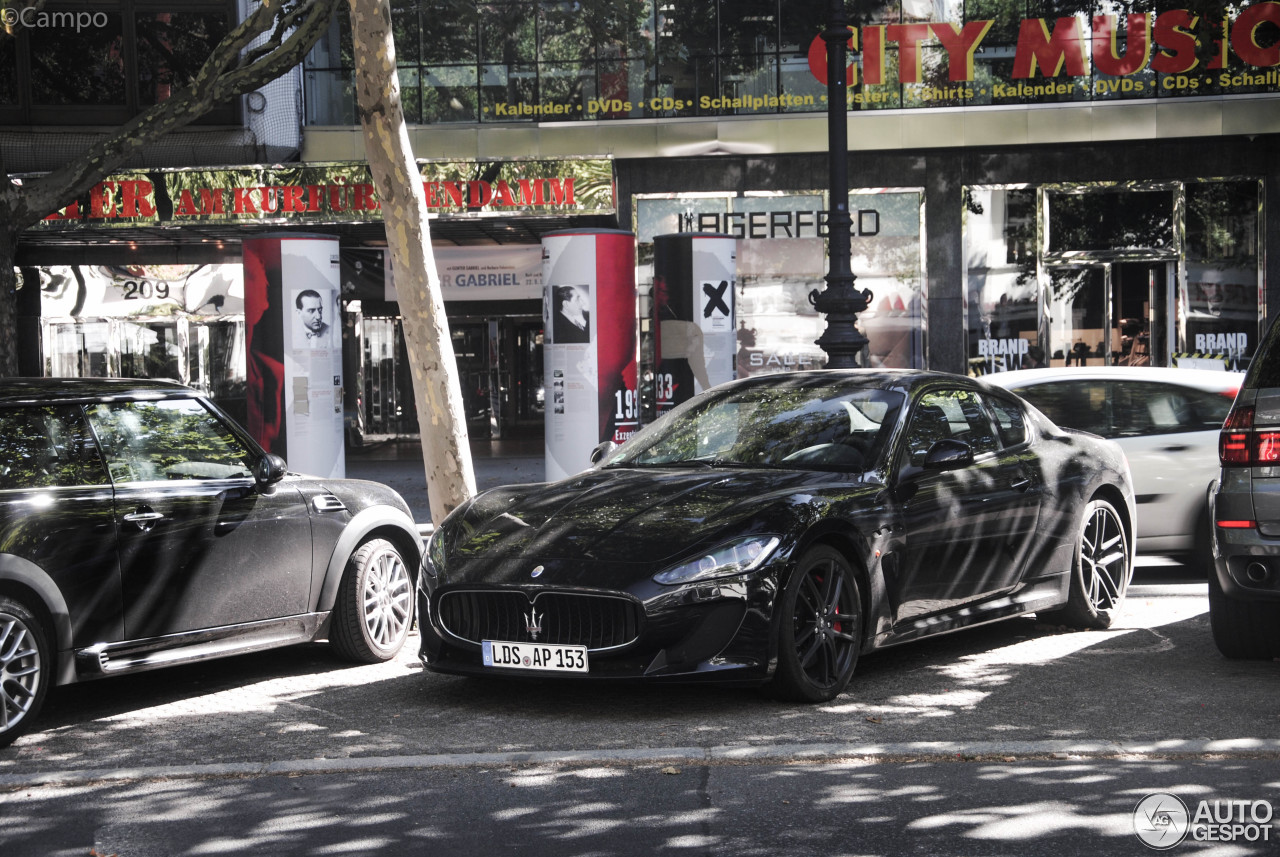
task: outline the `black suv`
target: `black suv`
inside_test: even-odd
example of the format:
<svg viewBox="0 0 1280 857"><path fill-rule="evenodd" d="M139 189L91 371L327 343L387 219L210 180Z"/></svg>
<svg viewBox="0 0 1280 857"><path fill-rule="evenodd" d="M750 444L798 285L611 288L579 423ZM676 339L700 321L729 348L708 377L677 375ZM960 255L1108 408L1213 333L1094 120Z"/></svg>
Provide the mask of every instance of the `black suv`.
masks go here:
<svg viewBox="0 0 1280 857"><path fill-rule="evenodd" d="M287 474L282 458L265 453L239 426L193 390L167 382L112 379L0 379L0 748L31 727L50 686L326 638L345 659L368 663L390 659L401 649L412 624L413 580L423 545L406 503L391 488L375 483Z"/></svg>
<svg viewBox="0 0 1280 857"><path fill-rule="evenodd" d="M1248 368L1241 388L1220 432L1219 454L1222 470L1214 496L1214 554L1216 573L1209 576L1210 617L1215 644L1224 655L1234 658L1280 658L1280 324L1272 324Z"/></svg>

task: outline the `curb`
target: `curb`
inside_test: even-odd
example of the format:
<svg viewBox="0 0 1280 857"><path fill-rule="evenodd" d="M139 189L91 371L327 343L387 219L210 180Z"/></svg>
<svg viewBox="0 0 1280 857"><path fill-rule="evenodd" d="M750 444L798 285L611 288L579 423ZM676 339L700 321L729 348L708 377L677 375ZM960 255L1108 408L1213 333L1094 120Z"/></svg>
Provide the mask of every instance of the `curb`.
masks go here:
<svg viewBox="0 0 1280 857"><path fill-rule="evenodd" d="M1228 739L1220 740L1168 740L1145 743L1040 741L1022 742L915 742L895 744L802 744L699 748L693 747L606 750L444 754L333 759L322 758L269 762L72 770L0 775L0 789L132 781L250 777L447 768L475 768L496 766L678 763L701 765L746 763L833 762L852 759L890 761L908 759L913 762L971 761L998 762L1045 760L1055 761L1124 756L1138 760L1190 756L1241 757L1280 756L1280 739Z"/></svg>

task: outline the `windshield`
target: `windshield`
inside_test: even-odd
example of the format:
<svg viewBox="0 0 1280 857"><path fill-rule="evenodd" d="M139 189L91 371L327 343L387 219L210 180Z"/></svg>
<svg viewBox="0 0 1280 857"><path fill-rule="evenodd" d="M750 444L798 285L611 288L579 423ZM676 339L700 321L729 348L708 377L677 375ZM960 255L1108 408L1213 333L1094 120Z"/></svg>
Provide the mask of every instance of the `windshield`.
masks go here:
<svg viewBox="0 0 1280 857"><path fill-rule="evenodd" d="M777 384L740 387L690 401L647 428L605 460L606 467L681 466L739 466L852 471L859 472L874 469L904 400L901 393L874 388L861 388L847 384Z"/></svg>

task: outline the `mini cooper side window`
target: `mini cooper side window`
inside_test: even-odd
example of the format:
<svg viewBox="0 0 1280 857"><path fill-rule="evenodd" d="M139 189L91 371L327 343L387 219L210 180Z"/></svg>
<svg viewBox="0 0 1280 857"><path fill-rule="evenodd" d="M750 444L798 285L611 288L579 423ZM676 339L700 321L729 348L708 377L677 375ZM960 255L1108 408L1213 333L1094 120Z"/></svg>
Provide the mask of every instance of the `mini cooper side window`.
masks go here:
<svg viewBox="0 0 1280 857"><path fill-rule="evenodd" d="M141 482L172 479L209 479L251 477L250 453L226 425L194 399L168 400L98 404L89 408L89 418L101 442L112 479L116 482Z"/></svg>
<svg viewBox="0 0 1280 857"><path fill-rule="evenodd" d="M70 406L28 406L0 409L0 490L45 487L108 484L107 475L93 438L78 407Z"/></svg>

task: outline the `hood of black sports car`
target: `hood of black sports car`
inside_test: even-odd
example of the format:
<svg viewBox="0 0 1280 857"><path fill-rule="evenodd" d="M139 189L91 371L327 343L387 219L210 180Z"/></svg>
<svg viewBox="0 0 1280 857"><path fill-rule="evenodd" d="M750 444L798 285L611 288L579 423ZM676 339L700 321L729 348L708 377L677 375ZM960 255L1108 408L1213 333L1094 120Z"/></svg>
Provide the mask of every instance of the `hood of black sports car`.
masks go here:
<svg viewBox="0 0 1280 857"><path fill-rule="evenodd" d="M447 532L449 555L462 562L482 555L487 563L518 557L542 560L578 560L629 563L661 563L702 541L751 532L780 532L788 529L819 487L825 498L834 492L867 490L850 474L708 468L689 471L662 469L611 469L592 471L559 483L498 489L480 496Z"/></svg>

